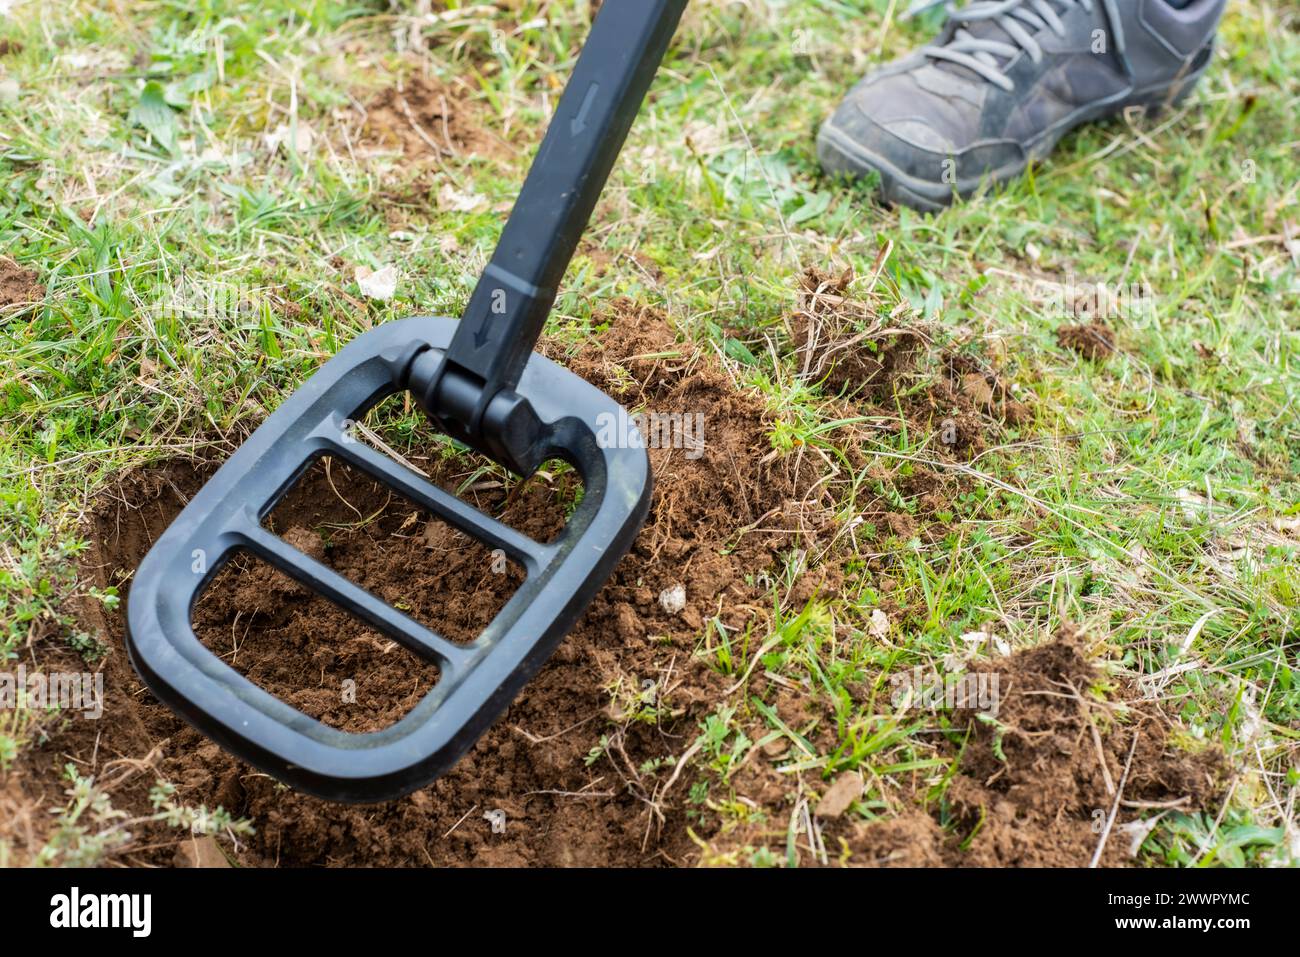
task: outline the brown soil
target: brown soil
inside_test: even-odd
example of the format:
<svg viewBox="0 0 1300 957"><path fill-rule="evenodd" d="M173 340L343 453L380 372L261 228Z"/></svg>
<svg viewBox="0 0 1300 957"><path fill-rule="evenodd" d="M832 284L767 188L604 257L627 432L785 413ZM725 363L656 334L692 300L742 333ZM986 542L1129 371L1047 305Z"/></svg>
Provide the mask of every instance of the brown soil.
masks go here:
<svg viewBox="0 0 1300 957"><path fill-rule="evenodd" d="M931 444L942 456L969 459L986 450L1009 427L1018 427L1033 419L1030 408L1014 397L995 365L973 352L934 348L935 329L914 321L889 322L879 314L872 298L856 299L849 291L854 278L851 268L838 273L809 268L802 276L798 308L788 319L797 365L807 380L817 383L825 394L840 396L859 414L897 415L896 399L906 417L896 425L936 437Z"/></svg>
<svg viewBox="0 0 1300 957"><path fill-rule="evenodd" d="M1090 360L1103 361L1111 357L1116 352L1116 338L1114 330L1104 322L1092 321L1087 323L1061 326L1056 332L1058 345Z"/></svg>
<svg viewBox="0 0 1300 957"><path fill-rule="evenodd" d="M277 691L291 705L330 726L358 733L388 726L403 717L437 681L439 670L261 561L241 556L220 573L195 610L195 629L201 640L252 681ZM317 463L267 522L289 543L454 641L471 641L497 613L521 580L518 568L504 562L496 575L490 551L343 464L327 460ZM304 670L317 680L303 683Z"/></svg>
<svg viewBox="0 0 1300 957"><path fill-rule="evenodd" d="M1088 866L1100 841L1102 824L1113 808L1122 781L1121 803L1100 862L1105 866L1123 866L1129 859L1131 836L1124 825L1155 813L1152 804L1189 811L1212 808L1221 797L1224 774L1223 756L1216 748L1190 753L1171 742L1172 723L1128 681L1106 679L1098 664L1087 656L1084 637L1067 628L1052 641L972 668L970 674L997 675L1000 699L995 723L981 720L971 711L951 711L953 730L935 748L936 756L958 760L957 769L940 800L929 796L922 785L914 795L898 795L894 814L875 822L851 815L821 822L823 843L835 859L835 848L847 852L847 863L886 866ZM754 831L730 836L731 845L763 843L773 835ZM760 769L743 786L758 790L763 776L777 776L776 768ZM804 863L817 862L805 847ZM1141 813L1129 804L1146 804Z"/></svg>
<svg viewBox="0 0 1300 957"><path fill-rule="evenodd" d="M1098 824L1111 811L1120 782L1124 782L1122 801L1158 803L1185 800L1185 810L1205 809L1218 794L1224 764L1217 748L1190 754L1170 743L1171 721L1129 684L1120 681L1107 701L1090 692L1106 682L1099 667L1086 656L1082 637L1067 629L1053 642L1017 654L1005 663L991 663L976 670L1000 676L1001 703L996 718L1002 729L964 715L972 736L960 763L961 773L947 794L960 832L974 833L964 862L984 866L1084 866L1099 843ZM1128 858L1127 837L1113 829L1102 860L1109 865L1121 864ZM1135 811L1121 806L1116 826L1138 819ZM998 737L1004 761L993 747ZM1137 739L1131 762L1127 755Z"/></svg>
<svg viewBox="0 0 1300 957"><path fill-rule="evenodd" d="M20 54L24 50L24 46L20 41L6 38L0 38L0 57Z"/></svg>
<svg viewBox="0 0 1300 957"><path fill-rule="evenodd" d="M693 654L697 634L710 616L737 630L768 614L770 592L745 577L772 565L780 552L822 534L827 518L816 498L804 500L817 476L809 459L798 467L764 454L769 421L759 397L737 392L712 358L678 341L660 315L621 307L610 329L569 365L634 408L707 415L703 456L690 458L683 449L651 449L656 485L650 521L630 554L540 675L452 773L407 799L365 808L335 806L289 791L226 754L151 698L125 661L121 615L87 607L86 624L112 645L105 663L107 710L100 722L76 721L55 730L8 783L46 807L62 803L58 772L70 757L112 782L114 803L136 814L148 810L148 789L159 776L178 785L178 801L224 808L254 820L259 830L234 856L241 864L484 864L593 865L685 862L691 853L683 807L690 773L669 784L671 762L654 771L646 763L680 756L698 735L698 721L722 699L727 682ZM401 651L277 574L246 565L223 570L222 591L209 591L195 612L196 628L209 646L272 692L334 725L357 731L385 725L407 710L436 676L415 667ZM295 544L453 635L467 638L517 584L508 576L491 576L485 556L470 555L467 542L371 482L336 467L308 478L270 518L274 527ZM131 475L102 501L89 537L97 544L90 569L100 585L123 584L149 546L214 468L213 462L174 461ZM540 539L554 533L561 480L534 479L510 490L488 481L474 503ZM174 833L144 827L126 861L173 864L178 843ZM433 455L411 459L448 488L465 480ZM684 584L685 607L668 611L659 596ZM484 813L499 809L506 813L506 833L495 835ZM343 701L338 688L347 676L356 680L356 704Z"/></svg>
<svg viewBox="0 0 1300 957"><path fill-rule="evenodd" d="M471 88L463 83L449 84L431 77L416 75L406 79L402 85L382 90L366 104L366 114L356 138L361 147L400 151L404 158L419 168L436 162L443 155L493 157L509 150L509 146L485 128Z"/></svg>
<svg viewBox="0 0 1300 957"><path fill-rule="evenodd" d="M865 395L875 399L886 399L893 393L896 380L911 369L929 341L926 329L917 326L887 327L875 312L872 303L851 299L848 289L855 276L851 267L836 275L810 266L801 277L799 305L789 322L801 373L831 394Z"/></svg>
<svg viewBox="0 0 1300 957"><path fill-rule="evenodd" d="M22 267L12 260L5 257L0 257L0 310L14 306L25 306L42 300L45 295L45 287L39 283L37 273Z"/></svg>

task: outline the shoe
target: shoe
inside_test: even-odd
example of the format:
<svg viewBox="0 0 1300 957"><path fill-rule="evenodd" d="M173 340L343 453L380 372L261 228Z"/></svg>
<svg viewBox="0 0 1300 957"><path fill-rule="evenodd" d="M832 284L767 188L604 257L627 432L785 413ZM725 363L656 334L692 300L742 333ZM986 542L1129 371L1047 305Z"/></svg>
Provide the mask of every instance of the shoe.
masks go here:
<svg viewBox="0 0 1300 957"><path fill-rule="evenodd" d="M864 77L821 128L816 145L824 171L858 177L878 171L885 200L932 212L974 192L984 182L1001 183L1020 175L1031 162L1047 156L1064 134L1080 124L1113 115L1132 105L1159 106L1176 102L1189 93L1210 62L1215 34L1226 0L978 0L958 10L950 6L948 19L937 41ZM938 5L928 0L908 13Z"/></svg>

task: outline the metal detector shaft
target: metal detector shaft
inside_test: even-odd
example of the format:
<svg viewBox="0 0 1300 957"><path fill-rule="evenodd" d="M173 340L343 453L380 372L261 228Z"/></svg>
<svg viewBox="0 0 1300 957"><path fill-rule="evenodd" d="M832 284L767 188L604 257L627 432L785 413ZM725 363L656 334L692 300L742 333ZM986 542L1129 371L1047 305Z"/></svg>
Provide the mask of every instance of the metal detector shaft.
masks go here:
<svg viewBox="0 0 1300 957"><path fill-rule="evenodd" d="M557 295L558 287L682 15L688 0L606 0L597 17L491 260L474 291L440 369L424 390L426 408L453 433L459 423L474 440L480 431L484 411L499 392L514 389Z"/></svg>

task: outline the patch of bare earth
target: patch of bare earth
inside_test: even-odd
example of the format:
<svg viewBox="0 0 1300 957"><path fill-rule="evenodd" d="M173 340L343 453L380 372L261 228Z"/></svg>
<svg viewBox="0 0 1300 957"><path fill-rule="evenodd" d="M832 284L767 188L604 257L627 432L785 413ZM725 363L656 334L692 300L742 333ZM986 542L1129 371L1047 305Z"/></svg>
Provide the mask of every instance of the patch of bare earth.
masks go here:
<svg viewBox="0 0 1300 957"><path fill-rule="evenodd" d="M1057 330L1056 337L1060 347L1071 351L1087 359L1095 361L1103 361L1111 357L1116 351L1116 336L1114 330L1104 322L1097 320L1084 323L1060 326Z"/></svg>
<svg viewBox="0 0 1300 957"><path fill-rule="evenodd" d="M510 162L518 151L497 132L470 85L462 77L446 81L417 73L368 97L360 111L349 111L342 139L355 156L374 163L384 190L378 194L382 211L392 229L403 228L409 220L426 216L433 209L463 213L479 211L489 203L449 172L471 160Z"/></svg>
<svg viewBox="0 0 1300 957"><path fill-rule="evenodd" d="M41 301L45 295L45 287L38 282L38 275L33 271L20 266L10 258L0 256L0 319L9 313Z"/></svg>
<svg viewBox="0 0 1300 957"><path fill-rule="evenodd" d="M853 864L905 866L1008 865L1087 865L1099 842L1098 815L1111 811L1134 732L1138 744L1101 864L1125 864L1144 807L1201 808L1214 804L1222 761L1216 751L1190 755L1170 743L1171 721L1122 680L1105 698L1091 693L1103 673L1085 654L1081 637L1067 632L1044 646L992 663L971 665L973 674L991 670L1001 678L1002 709L995 724L964 711L951 715L952 727L932 756L958 761L957 773L942 797L889 791L890 810L875 821L849 809L868 794L858 772L844 772L825 782L781 769L800 757L786 741L774 741L730 780L739 800L766 812L761 825L725 826L710 844L705 860L740 861L761 846L784 858L790 822L805 800L814 834L800 826L796 843L803 863L838 860ZM859 516L877 527L877 548L863 548L865 576L881 596L879 608L896 627L906 628L914 611L895 598L893 549L885 546L919 536L924 543L960 530L952 502L972 485L969 476L953 466L976 457L1032 422L1033 410L1010 389L996 361L976 350L938 344L939 330L879 314L871 298L851 291L855 276L848 271L808 269L802 279L798 308L788 320L796 365L840 410L839 418L857 415L877 420L876 433L863 441L867 447L904 428L918 452L899 460L861 454L867 477L891 494L860 496ZM761 676L747 687L824 754L838 745L834 703ZM847 685L856 703L889 707L889 687L873 688L870 678ZM771 731L771 724L756 719L746 733L755 740ZM870 622L846 622L869 632ZM956 745L969 734L964 752Z"/></svg>
<svg viewBox="0 0 1300 957"><path fill-rule="evenodd" d="M798 307L787 320L798 370L809 381L817 384L826 395L842 397L848 411L894 418L894 426L934 436L928 447L940 456L969 460L985 450L1008 429L1025 425L1032 420L1032 409L1013 395L996 363L972 350L938 343L940 330L897 311L890 315L881 314L872 294L850 291L856 277L851 269L826 271L810 266L801 277Z"/></svg>
<svg viewBox="0 0 1300 957"><path fill-rule="evenodd" d="M361 153L390 153L400 156L406 172L424 173L447 158L492 158L509 155L512 147L489 129L481 106L474 97L472 87L462 79L444 81L432 76L413 74L399 83L381 90L366 101L363 112L354 115L355 125L350 134L351 141Z"/></svg>
<svg viewBox="0 0 1300 957"><path fill-rule="evenodd" d="M538 677L455 769L430 787L397 802L361 808L333 805L289 791L225 753L152 699L125 661L121 615L87 609L87 624L112 645L104 666L107 700L103 721L68 723L21 759L22 790L39 806L62 804L58 772L67 760L114 782L113 800L135 814L147 809L148 789L158 777L177 784L177 801L223 808L254 820L258 833L232 852L241 864L480 864L593 865L687 863L693 850L685 829L684 800L693 775L672 776L672 760L692 746L700 721L724 696L727 682L694 655L697 636L710 617L737 633L769 615L770 592L748 579L788 549L827 533L828 514L812 459L798 463L769 454L770 420L759 397L738 391L711 357L680 341L659 314L618 304L606 332L569 365L634 409L705 417L704 444L650 449L656 484L649 522L631 552ZM437 679L388 642L271 571L230 565L196 610L195 629L210 648L267 689L333 726L359 732L392 723ZM465 559L470 543L369 479L337 469L310 477L270 518L274 529L418 618L434 620L454 637L472 636L517 582L490 573L490 556ZM101 585L121 584L129 599L129 576L146 550L216 466L215 461L176 461L130 475L102 499L90 536L96 544L87 570ZM514 485L475 483L469 492L475 504L539 539L553 535L566 490L562 476ZM145 826L122 858L131 863L180 864L177 835ZM464 484L464 468L417 452L411 460L447 489ZM504 812L505 831L494 830L485 813ZM355 681L354 703L339 694L345 679Z"/></svg>
<svg viewBox="0 0 1300 957"><path fill-rule="evenodd" d="M701 856L686 827L716 850L768 841L762 825L728 831L713 812L688 816L688 794L703 772L686 762L704 718L729 702L758 735L763 721L744 704L756 695L792 726L806 727L816 748L834 748L836 722L827 698L757 672L747 683L715 671L697 653L702 634L767 635L778 569L796 552L811 558L784 598L786 608L851 587L843 559L856 557L854 580L872 583L889 618L904 623L911 611L894 600L895 549L915 535L926 541L951 532L951 504L969 480L941 464L968 459L1027 416L982 356L935 350L926 330L890 332L875 348L863 337L843 349L822 349L863 327L843 320L845 310L871 325L874 313L850 302L840 274L805 280L804 321L816 327L795 343L812 373L845 376L838 403L886 429L935 434L952 418L965 437L930 445L934 466L873 457L880 433L846 430L834 437L861 481L852 528L834 520L844 478L832 457L806 446L780 455L769 444L774 419L759 394L739 389L714 356L681 339L657 311L618 300L597 320L603 327L570 356L554 341L543 348L629 408L671 423L649 452L656 482L649 520L628 556L545 667L458 766L436 783L402 800L362 808L333 805L294 793L230 756L155 702L125 661L121 614L88 606L82 623L107 641L105 718L65 722L23 754L0 792L33 824L15 843L21 854L39 848L49 807L63 803L60 769L70 759L108 785L114 802L135 815L148 811L148 790L159 777L177 785L177 801L226 809L255 822L256 835L224 850L244 865L642 865L691 863ZM1136 799L1205 798L1167 743L1159 715L1120 694L1126 712L1087 696L1097 674L1078 651L1003 661L1006 766L986 763L993 727L971 718L969 743L942 822L936 806L891 796L897 815L871 823L855 810L851 780L825 805L824 840L854 864L1078 863L1106 781L1080 728L1097 727L1113 785L1130 727L1143 732L1125 791ZM358 733L399 719L439 677L429 666L276 573L244 561L229 566L195 611L200 638L234 668L324 723ZM408 613L458 640L472 639L518 585L518 573L499 574L471 542L364 476L334 465L312 471L267 520L275 532ZM88 535L95 544L85 574L129 593L130 575L148 548L217 466L214 460L177 460L128 475L101 499ZM541 541L554 536L577 489L571 472L549 471L522 483L487 479L419 443L404 454L433 481ZM800 782L778 768L790 755L763 748L729 782L768 815L773 847L781 845ZM129 863L182 865L197 859L188 839L149 824L120 858ZM1084 701L1038 695L1068 678ZM849 684L862 704L873 695L869 679ZM1055 790L1044 804L1031 785L1045 781Z"/></svg>

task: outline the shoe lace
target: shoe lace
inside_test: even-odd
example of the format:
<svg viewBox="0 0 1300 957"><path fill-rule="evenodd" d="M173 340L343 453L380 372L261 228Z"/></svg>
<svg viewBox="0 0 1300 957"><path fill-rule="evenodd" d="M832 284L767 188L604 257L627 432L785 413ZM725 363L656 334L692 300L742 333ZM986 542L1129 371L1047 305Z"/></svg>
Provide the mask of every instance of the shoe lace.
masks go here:
<svg viewBox="0 0 1300 957"><path fill-rule="evenodd" d="M958 9L951 0L917 0L905 13L906 18L945 3L949 24L957 27L945 43L927 45L920 50L923 55L962 66L1006 91L1014 90L1014 82L1005 74L1005 67L1022 49L1036 64L1042 61L1043 50L1033 34L1046 28L1063 37L1067 34L1055 3L1063 8L1078 6L1091 14L1095 0L976 0ZM1115 0L1098 0L1110 25L1117 55L1124 58L1124 35ZM1006 39L974 35L964 27L979 22L991 23L1001 30Z"/></svg>

